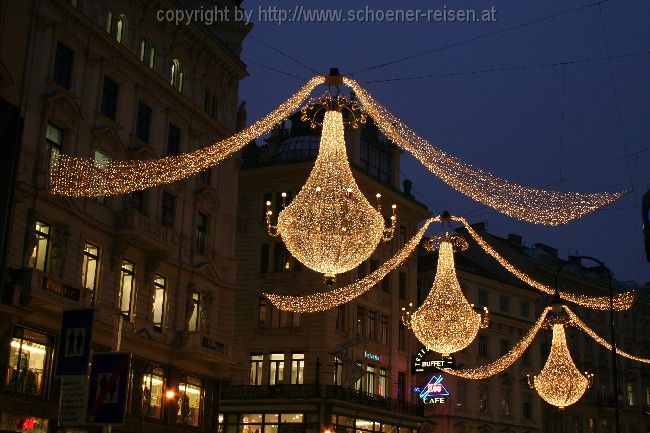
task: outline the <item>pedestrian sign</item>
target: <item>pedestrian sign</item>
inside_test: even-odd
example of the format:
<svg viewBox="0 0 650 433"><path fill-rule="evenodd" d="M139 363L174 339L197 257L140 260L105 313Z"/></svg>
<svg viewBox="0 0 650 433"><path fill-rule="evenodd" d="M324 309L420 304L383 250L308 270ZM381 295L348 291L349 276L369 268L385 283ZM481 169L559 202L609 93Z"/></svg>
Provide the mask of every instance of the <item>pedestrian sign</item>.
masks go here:
<svg viewBox="0 0 650 433"><path fill-rule="evenodd" d="M88 374L89 359L91 350L94 313L92 308L63 311L59 336L57 355L57 361L55 373L56 377L67 376L79 376Z"/></svg>
<svg viewBox="0 0 650 433"><path fill-rule="evenodd" d="M123 424L126 405L130 358L130 353L118 352L94 353L92 364L88 397L88 424L115 425Z"/></svg>

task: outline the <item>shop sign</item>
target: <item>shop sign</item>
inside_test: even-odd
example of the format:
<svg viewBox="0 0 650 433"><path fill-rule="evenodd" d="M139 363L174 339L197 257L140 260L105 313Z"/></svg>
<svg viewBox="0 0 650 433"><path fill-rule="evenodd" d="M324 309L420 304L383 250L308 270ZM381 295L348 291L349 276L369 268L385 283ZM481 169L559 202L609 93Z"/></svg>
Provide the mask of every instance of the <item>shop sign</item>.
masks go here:
<svg viewBox="0 0 650 433"><path fill-rule="evenodd" d="M424 404L441 404L446 403L449 393L443 384L443 375L433 375L426 385L414 388L413 391L417 393Z"/></svg>
<svg viewBox="0 0 650 433"><path fill-rule="evenodd" d="M26 415L22 415L5 412L0 413L0 431L4 431L26 433L48 433L48 419L40 418Z"/></svg>

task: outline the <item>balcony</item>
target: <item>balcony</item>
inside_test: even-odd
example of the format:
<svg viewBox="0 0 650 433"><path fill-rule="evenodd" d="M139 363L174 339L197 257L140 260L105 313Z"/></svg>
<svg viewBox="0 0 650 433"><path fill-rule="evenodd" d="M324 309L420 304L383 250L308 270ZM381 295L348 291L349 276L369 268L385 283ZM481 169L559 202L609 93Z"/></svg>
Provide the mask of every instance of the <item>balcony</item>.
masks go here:
<svg viewBox="0 0 650 433"><path fill-rule="evenodd" d="M423 416L424 412L422 405L412 403L386 397L369 394L338 386L327 386L323 387L313 384L298 384L294 385L232 385L221 390L221 400L262 400L285 399L304 399L308 398L335 400L348 403L358 404L366 407L383 410L404 415Z"/></svg>
<svg viewBox="0 0 650 433"><path fill-rule="evenodd" d="M176 347L175 353L179 359L200 359L205 362L217 365L231 364L231 346L226 343L205 335L199 332L183 332L179 337L175 345Z"/></svg>
<svg viewBox="0 0 650 433"><path fill-rule="evenodd" d="M118 229L118 235L130 238L134 238L143 243L145 248L151 250L163 250L172 251L177 243L177 234L173 229L163 226L157 222L139 212L138 210L131 208L123 213Z"/></svg>
<svg viewBox="0 0 650 433"><path fill-rule="evenodd" d="M19 269L13 269L9 271L8 281L3 294L3 302L15 305L25 306L30 305L37 305L42 308L53 311L59 311L63 308L78 307L80 301L85 301L86 296L90 296L85 289L81 289L62 282L61 280L47 276L44 272L31 268L23 268Z"/></svg>

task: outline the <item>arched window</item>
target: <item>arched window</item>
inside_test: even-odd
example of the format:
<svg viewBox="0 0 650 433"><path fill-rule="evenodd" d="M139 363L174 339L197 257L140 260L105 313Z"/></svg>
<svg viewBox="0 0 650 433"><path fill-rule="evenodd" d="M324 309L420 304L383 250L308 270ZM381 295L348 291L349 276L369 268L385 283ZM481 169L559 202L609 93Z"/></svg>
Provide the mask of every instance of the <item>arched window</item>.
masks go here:
<svg viewBox="0 0 650 433"><path fill-rule="evenodd" d="M183 91L184 74L181 67L180 63L178 59L173 59L171 66L171 77L170 81L171 85L181 92Z"/></svg>
<svg viewBox="0 0 650 433"><path fill-rule="evenodd" d="M107 15L106 25L106 29L107 33L111 33L112 31L113 17L112 10L109 9Z"/></svg>
<svg viewBox="0 0 650 433"><path fill-rule="evenodd" d="M152 45L149 47L148 60L148 66L153 69L155 66L155 47L156 46Z"/></svg>
<svg viewBox="0 0 650 433"><path fill-rule="evenodd" d="M114 36L118 43L122 43L124 39L126 27L126 19L124 15L120 15L120 16L116 23L115 29Z"/></svg>
<svg viewBox="0 0 650 433"><path fill-rule="evenodd" d="M152 70L155 66L155 53L156 55L155 47L153 44L145 39L142 39L140 46L140 60L148 65Z"/></svg>

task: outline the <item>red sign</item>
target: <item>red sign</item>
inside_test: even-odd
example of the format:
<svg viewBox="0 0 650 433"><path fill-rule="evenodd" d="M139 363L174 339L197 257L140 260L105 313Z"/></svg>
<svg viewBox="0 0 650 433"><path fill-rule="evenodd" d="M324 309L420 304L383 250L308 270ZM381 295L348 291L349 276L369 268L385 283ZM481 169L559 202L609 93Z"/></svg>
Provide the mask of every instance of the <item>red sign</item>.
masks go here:
<svg viewBox="0 0 650 433"><path fill-rule="evenodd" d="M35 426L35 419L33 418L23 418L18 421L17 425L17 429L25 431L29 431L34 430Z"/></svg>

